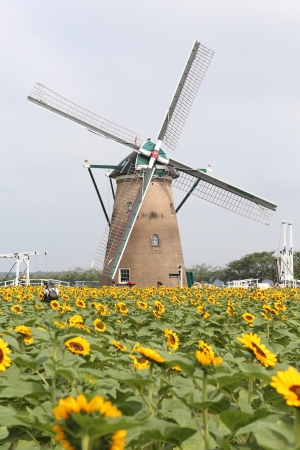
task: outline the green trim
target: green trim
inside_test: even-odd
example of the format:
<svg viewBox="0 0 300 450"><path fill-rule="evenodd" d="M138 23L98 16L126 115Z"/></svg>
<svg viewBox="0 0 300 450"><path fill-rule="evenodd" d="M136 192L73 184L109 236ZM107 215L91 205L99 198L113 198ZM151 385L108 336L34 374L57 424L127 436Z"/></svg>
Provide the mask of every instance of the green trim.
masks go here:
<svg viewBox="0 0 300 450"><path fill-rule="evenodd" d="M200 181L200 179L197 179L195 183L194 183L192 187L184 198L176 209L176 214L179 210L183 205L196 187Z"/></svg>
<svg viewBox="0 0 300 450"><path fill-rule="evenodd" d="M108 224L110 227L110 222L103 202L99 191L94 178L92 172L90 168L88 168L89 173L91 177L93 183L97 194L103 210L105 216Z"/></svg>
<svg viewBox="0 0 300 450"><path fill-rule="evenodd" d="M118 166L114 165L90 165L90 168L95 168L112 169L121 170L123 167L123 165Z"/></svg>

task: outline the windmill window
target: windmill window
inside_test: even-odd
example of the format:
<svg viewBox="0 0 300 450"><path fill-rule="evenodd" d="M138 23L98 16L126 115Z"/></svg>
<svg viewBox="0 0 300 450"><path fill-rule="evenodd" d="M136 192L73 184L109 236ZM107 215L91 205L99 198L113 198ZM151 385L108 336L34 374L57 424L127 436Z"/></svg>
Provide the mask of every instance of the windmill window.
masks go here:
<svg viewBox="0 0 300 450"><path fill-rule="evenodd" d="M159 238L157 234L153 234L151 237L151 245L154 247L159 246Z"/></svg>
<svg viewBox="0 0 300 450"><path fill-rule="evenodd" d="M174 214L174 208L173 203L170 203L170 208L171 214Z"/></svg>
<svg viewBox="0 0 300 450"><path fill-rule="evenodd" d="M119 270L120 282L121 283L125 283L129 282L130 278L130 269L128 268L122 268Z"/></svg>
<svg viewBox="0 0 300 450"><path fill-rule="evenodd" d="M132 202L127 202L127 210L128 212L132 211Z"/></svg>

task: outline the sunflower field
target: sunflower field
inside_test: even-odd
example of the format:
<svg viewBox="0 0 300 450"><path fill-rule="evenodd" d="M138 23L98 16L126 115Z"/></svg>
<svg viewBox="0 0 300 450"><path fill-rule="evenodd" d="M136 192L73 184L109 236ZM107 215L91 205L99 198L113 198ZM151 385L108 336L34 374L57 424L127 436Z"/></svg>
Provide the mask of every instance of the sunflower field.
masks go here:
<svg viewBox="0 0 300 450"><path fill-rule="evenodd" d="M104 287L100 289L78 288L60 288L59 299L48 304L42 302L43 292L39 286L1 288L0 293L0 449L111 450L176 450L207 450L212 449L235 450L300 450L300 374L297 369L300 363L299 317L300 293L295 289L276 289L247 291L243 289L187 288L130 288Z"/></svg>

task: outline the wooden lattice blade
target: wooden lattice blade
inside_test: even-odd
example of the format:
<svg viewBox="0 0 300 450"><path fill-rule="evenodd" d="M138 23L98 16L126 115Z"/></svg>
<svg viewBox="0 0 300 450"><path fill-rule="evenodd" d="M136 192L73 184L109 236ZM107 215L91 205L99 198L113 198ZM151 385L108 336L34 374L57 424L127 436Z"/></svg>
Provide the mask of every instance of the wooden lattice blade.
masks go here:
<svg viewBox="0 0 300 450"><path fill-rule="evenodd" d="M81 107L59 95L39 83L37 83L30 96L27 97L27 100L50 111L76 123L95 133L125 145L136 151L141 147L141 140L140 135L103 118Z"/></svg>

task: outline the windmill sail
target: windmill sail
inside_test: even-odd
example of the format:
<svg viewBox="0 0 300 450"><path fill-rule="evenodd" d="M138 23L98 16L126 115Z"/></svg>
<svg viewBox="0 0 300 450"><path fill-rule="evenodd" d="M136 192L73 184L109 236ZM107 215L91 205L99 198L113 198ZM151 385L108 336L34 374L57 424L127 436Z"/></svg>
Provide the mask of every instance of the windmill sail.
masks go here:
<svg viewBox="0 0 300 450"><path fill-rule="evenodd" d="M182 190L188 192L194 187L191 194L246 217L264 224L269 225L274 211L276 211L277 205L270 202L262 198L258 197L239 188L209 175L205 173L174 160L170 159L168 163L179 171L179 177L173 182L173 186ZM196 180L200 180L199 181L195 187Z"/></svg>
<svg viewBox="0 0 300 450"><path fill-rule="evenodd" d="M175 150L184 125L197 93L206 72L213 56L214 52L195 41L182 75L166 115L162 126L158 136L158 139L164 142L166 146L174 150Z"/></svg>
<svg viewBox="0 0 300 450"><path fill-rule="evenodd" d="M46 87L39 83L37 83L30 96L27 97L27 100L76 123L95 133L118 142L127 146L137 151L141 145L141 140L140 135L105 119L83 108L55 93Z"/></svg>

